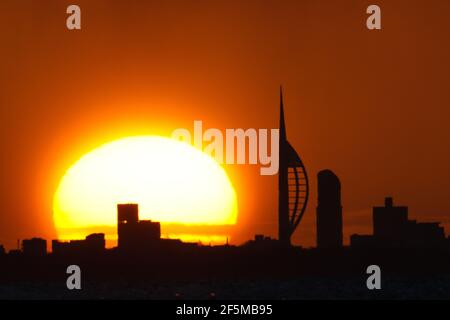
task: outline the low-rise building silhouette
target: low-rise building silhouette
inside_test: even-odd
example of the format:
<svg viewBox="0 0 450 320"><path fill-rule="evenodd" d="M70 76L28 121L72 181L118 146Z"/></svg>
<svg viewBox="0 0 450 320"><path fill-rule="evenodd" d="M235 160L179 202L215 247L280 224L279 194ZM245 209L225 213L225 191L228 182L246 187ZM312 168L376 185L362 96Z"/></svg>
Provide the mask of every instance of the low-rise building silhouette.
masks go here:
<svg viewBox="0 0 450 320"><path fill-rule="evenodd" d="M21 256L23 254L22 250L18 249L12 249L8 251L8 256Z"/></svg>
<svg viewBox="0 0 450 320"><path fill-rule="evenodd" d="M388 243L393 242L397 242L403 238L404 238L406 230L408 223L408 207L404 206L393 206L393 198L387 197L385 200L385 205L382 207L377 206L373 208L373 235L380 241Z"/></svg>
<svg viewBox="0 0 450 320"><path fill-rule="evenodd" d="M277 240L265 235L261 234L256 234L253 239L246 242L243 246L245 248L262 252L276 250L282 248L284 248L282 244Z"/></svg>
<svg viewBox="0 0 450 320"><path fill-rule="evenodd" d="M45 239L37 238L33 238L31 239L23 240L22 243L22 251L24 255L31 256L45 256L47 252L47 242Z"/></svg>
<svg viewBox="0 0 450 320"><path fill-rule="evenodd" d="M375 237L372 235L364 235L354 234L350 236L350 244L351 248L358 249L362 249L377 248L377 242L375 241Z"/></svg>
<svg viewBox="0 0 450 320"><path fill-rule="evenodd" d="M392 197L386 197L384 207L373 207L373 235L358 235L356 234L351 236L351 246L355 248L401 248L410 247L414 248L425 247L435 247L444 246L446 242L445 232L438 222L418 223L417 221L408 219L408 207L404 206L394 206Z"/></svg>
<svg viewBox="0 0 450 320"><path fill-rule="evenodd" d="M442 245L446 239L444 227L440 226L440 222L435 222L419 223L414 220L413 221L409 220L406 231L407 235L408 243L410 246L423 247L434 247Z"/></svg>
<svg viewBox="0 0 450 320"><path fill-rule="evenodd" d="M98 233L89 235L83 240L71 240L67 242L56 240L52 240L52 250L53 254L59 255L74 254L93 254L93 255L101 253L105 250L105 235L102 233Z"/></svg>

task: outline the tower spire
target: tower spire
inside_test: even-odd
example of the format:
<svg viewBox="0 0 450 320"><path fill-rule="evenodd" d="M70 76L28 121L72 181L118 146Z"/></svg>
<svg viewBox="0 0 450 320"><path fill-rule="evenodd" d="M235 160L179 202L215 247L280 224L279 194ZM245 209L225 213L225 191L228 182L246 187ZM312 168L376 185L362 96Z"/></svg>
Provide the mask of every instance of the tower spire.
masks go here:
<svg viewBox="0 0 450 320"><path fill-rule="evenodd" d="M280 132L280 140L282 141L286 140L286 131L284 113L283 94L283 89L281 85L280 87L280 126L279 124Z"/></svg>
<svg viewBox="0 0 450 320"><path fill-rule="evenodd" d="M309 191L308 180L306 171L300 158L295 150L289 143L287 139L284 113L283 94L282 88L280 85L280 99L279 140L279 160L278 183L278 230L279 242L284 246L291 246L291 237L296 228L301 220L306 208Z"/></svg>
<svg viewBox="0 0 450 320"><path fill-rule="evenodd" d="M285 123L284 114L283 95L282 88L280 85L280 105L279 134L279 161L278 184L278 198L279 238L280 243L286 246L290 246L289 217L289 192L288 185L287 144Z"/></svg>

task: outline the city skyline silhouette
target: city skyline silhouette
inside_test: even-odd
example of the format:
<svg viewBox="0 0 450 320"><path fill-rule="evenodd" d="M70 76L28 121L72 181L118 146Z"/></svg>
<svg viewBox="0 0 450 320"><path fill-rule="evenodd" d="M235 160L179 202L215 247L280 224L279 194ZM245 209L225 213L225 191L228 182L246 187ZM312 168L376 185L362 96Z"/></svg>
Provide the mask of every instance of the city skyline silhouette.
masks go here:
<svg viewBox="0 0 450 320"><path fill-rule="evenodd" d="M339 176L344 187L341 205L345 206L343 241L348 245L351 234L371 234L371 206L388 195L409 206L411 219L422 221L441 221L443 226L450 228L450 204L447 196L450 180L450 133L448 125L450 96L446 89L450 47L446 40L449 26L446 14L449 4L434 0L426 6L415 0L406 5L382 0L377 5L387 10L387 27L380 31L368 31L365 24L367 4L362 1L339 3L282 0L281 4L270 1L253 6L247 3L208 3L202 0L192 7L179 0L169 5L158 1L153 5L144 2L118 3L101 0L80 6L91 18L82 30L70 31L65 27L66 5L61 3L45 3L33 8L22 2L5 3L1 22L5 49L0 53L0 63L3 73L0 111L4 125L0 130L0 143L4 152L0 169L3 212L0 216L0 240L8 249L17 247L17 240L36 235L50 240L58 236L53 217L53 197L61 178L76 161L102 144L135 135L153 135L168 136L174 128L191 128L193 120L200 119L210 128L277 128L279 85L284 85L289 143L298 151L311 176L310 199L317 199L316 173L328 167ZM230 238L231 243L241 243L252 237L255 231L278 238L278 218L272 213L278 210L278 198L274 191L277 180L259 176L252 166L224 166L241 199L238 224ZM315 245L315 205L309 205L299 226L304 232L294 232L292 243L308 247Z"/></svg>
<svg viewBox="0 0 450 320"><path fill-rule="evenodd" d="M159 286L168 281L189 282L196 283L199 288L190 294L198 294L198 290L204 290L200 284L212 280L220 282L240 281L245 289L249 283L257 281L261 287L270 287L268 280L275 281L306 279L337 279L356 277L376 261L391 277L445 275L450 271L450 239L439 222L425 223L409 219L407 206L395 206L392 197L386 197L384 206L373 206L373 234L351 234L349 246L344 244L343 233L345 210L341 200L345 187L333 171L326 169L317 173L316 232L316 247L306 248L291 244L290 239L293 234L304 230L302 225L296 229L305 211L309 189L307 171L299 156L287 139L282 91L280 91L279 119L280 135L278 186L273 192L278 194L279 211L272 213L279 218L279 238L273 238L269 235L254 232L254 237L240 244L231 244L211 245L161 237L161 222L139 219L139 203L117 203L117 246L107 249L105 233L86 234L85 239L61 240L55 239L51 241L51 251L47 247L48 243L46 239L35 237L18 241L17 249L6 250L0 244L0 283L20 283L14 290L21 297L30 297L27 286L42 283L57 286L40 292L52 297L59 296L66 290L60 281L67 267L74 266L82 271L84 283L89 283L89 288L82 293L88 297L96 296L100 293L104 296L131 294L133 298L151 294L154 299L183 299L173 283L166 286L166 293L151 293L147 287L141 294L130 293L129 288L143 282L151 286ZM223 284L202 299L223 298L232 289ZM343 282L350 298L359 294L356 285ZM298 298L298 289L292 288L282 294L291 299ZM323 296L330 298L340 297L331 293L321 292L312 297ZM234 294L234 297L249 298L248 293L244 290ZM277 292L273 290L267 296L274 298ZM422 295L422 289L416 289L415 294ZM128 283L128 288L123 288L123 283ZM107 293L103 291L105 287L109 288Z"/></svg>
<svg viewBox="0 0 450 320"><path fill-rule="evenodd" d="M280 168L278 172L278 239L274 240L269 236L255 233L254 242L277 244L276 246L288 248L292 246L290 239L300 222L308 204L309 187L307 171L295 149L288 143L282 90L280 86L279 119L279 154ZM419 223L415 220L408 220L408 207L394 207L393 197L386 197L384 207L373 207L373 235L363 235L353 234L350 238L350 247L371 249L394 248L450 248L450 236L447 237L444 228L437 222ZM322 170L317 174L318 185L318 195L316 217L317 240L316 245L317 249L340 250L344 247L343 236L343 208L341 202L341 184L339 179L330 169ZM127 251L144 253L147 246L151 248L156 247L158 242L162 240L160 222L148 220L139 220L138 203L117 204L117 248L123 252ZM100 233L86 235L85 240L74 239L67 242L56 240L52 240L52 251L57 254L72 253L97 253L105 250L105 233ZM45 256L47 252L47 245L45 239L35 237L23 240L18 248L9 251L10 255L22 254L32 256ZM166 239L166 243L183 244L179 239ZM6 253L4 248L0 243L0 252ZM230 246L227 239L226 246Z"/></svg>
<svg viewBox="0 0 450 320"><path fill-rule="evenodd" d="M0 119L0 200L0 299L142 299L199 300L394 299L450 299L450 125L450 91L448 87L450 70L450 1L434 0L365 1L295 0L235 1L222 0L80 1L70 4L59 1L0 1ZM69 282L78 277L82 281L72 287Z"/></svg>

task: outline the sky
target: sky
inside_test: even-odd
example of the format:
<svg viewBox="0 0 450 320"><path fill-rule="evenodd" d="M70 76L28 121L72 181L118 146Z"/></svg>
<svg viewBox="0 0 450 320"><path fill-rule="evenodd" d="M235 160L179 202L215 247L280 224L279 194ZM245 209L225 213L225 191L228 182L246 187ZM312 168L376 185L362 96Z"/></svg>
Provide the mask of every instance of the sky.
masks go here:
<svg viewBox="0 0 450 320"><path fill-rule="evenodd" d="M366 28L366 8L373 2L358 0L181 1L169 0L24 1L2 0L0 4L0 147L0 193L2 208L0 215L0 243L15 248L17 240L37 236L49 239L56 237L52 216L53 195L64 172L83 155L104 143L128 136L147 134L169 135L176 128L192 128L194 120L201 120L207 128L276 128L278 124L278 88L282 84L285 94L285 110L288 139L301 156L311 179L311 197L304 219L294 235L294 243L307 247L315 244L316 174L323 169L332 169L341 179L345 242L352 233L371 233L371 207L382 204L385 196L393 196L396 203L410 206L410 218L422 221L441 221L450 233L450 125L450 88L449 0L375 1L382 9L382 30L371 31ZM260 176L258 166L227 165L226 169L238 195L239 217L231 238L234 243L241 243L256 233L277 236L277 176ZM83 29L69 32L66 27L66 6L76 3L81 7Z"/></svg>

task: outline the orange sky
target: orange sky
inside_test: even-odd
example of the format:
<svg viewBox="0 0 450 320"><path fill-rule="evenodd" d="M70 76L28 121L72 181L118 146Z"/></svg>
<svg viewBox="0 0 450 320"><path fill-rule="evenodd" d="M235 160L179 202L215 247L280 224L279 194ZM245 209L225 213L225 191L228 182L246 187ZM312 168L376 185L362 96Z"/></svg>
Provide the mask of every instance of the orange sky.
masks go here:
<svg viewBox="0 0 450 320"><path fill-rule="evenodd" d="M168 134L177 127L191 128L194 120L203 120L206 127L224 128L274 128L278 122L278 86L284 85L288 137L303 159L312 179L312 193L308 210L294 237L296 243L308 246L315 244L316 172L325 168L333 169L342 181L345 234L371 231L371 206L383 203L384 195L392 195L397 203L410 206L410 217L424 221L441 220L450 231L450 125L450 87L449 0L410 1L375 1L382 9L383 31L368 31L365 26L365 10L371 1L348 0L186 1L59 1L28 1L2 0L0 4L0 112L2 124L0 128L0 190L2 205L0 216L0 242L12 248L17 240L37 235L49 239L55 236L51 211L52 195L64 171L83 154L103 143L125 136L139 134ZM239 222L232 236L237 243L259 233L276 236L276 177L260 176L258 166L226 166L237 191L240 210ZM66 7L75 2L82 8L82 31L68 31L65 26Z"/></svg>

